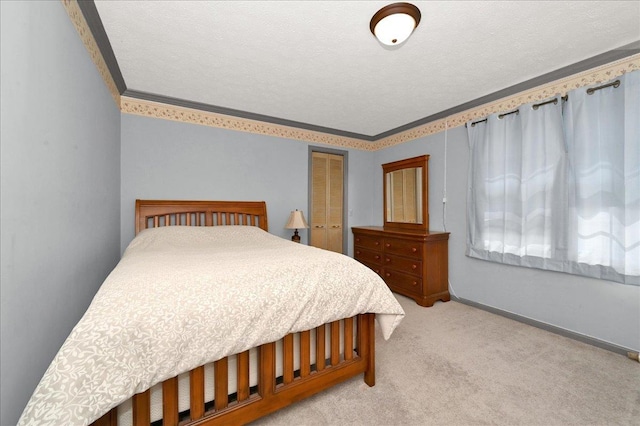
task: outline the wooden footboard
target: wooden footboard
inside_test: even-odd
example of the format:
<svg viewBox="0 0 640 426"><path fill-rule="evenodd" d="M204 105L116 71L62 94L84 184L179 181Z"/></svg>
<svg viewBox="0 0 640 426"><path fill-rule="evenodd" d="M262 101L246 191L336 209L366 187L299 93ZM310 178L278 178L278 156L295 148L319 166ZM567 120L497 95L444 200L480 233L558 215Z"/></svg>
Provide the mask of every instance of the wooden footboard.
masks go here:
<svg viewBox="0 0 640 426"><path fill-rule="evenodd" d="M163 420L156 422L165 426L228 425L247 423L312 395L364 372L364 381L370 386L375 386L375 371L374 314L363 314L355 317L333 322L299 334L300 345L294 345L294 334L287 335L282 340L282 375L276 374L276 342L268 343L258 347L258 384L250 387L249 374L249 351L237 355L237 368L236 375L237 391L229 395L228 357L215 362L214 401L205 402L204 377L204 366L198 367L190 372L190 409L181 413L178 408L178 377L164 381L162 385ZM133 410L132 425L137 426L151 424L150 394L148 390L134 396L132 400ZM116 407L95 422L92 426L118 426L118 411ZM315 334L315 361L312 365L311 333ZM299 360L299 369L294 367L294 358ZM325 341L329 341L329 349L325 345Z"/></svg>
<svg viewBox="0 0 640 426"><path fill-rule="evenodd" d="M375 375L374 314L364 314L334 322L298 334L295 338L300 344L294 344L294 334L282 338L282 365L276 366L276 342L268 343L257 348L257 383L251 383L249 351L233 356L237 366L235 377L229 378L228 357L214 362L214 396L211 402L205 396L205 367L201 366L189 372L189 408L181 411L179 407L179 380L176 376L162 383L162 419L158 421L152 417L150 389L132 397L132 415L124 423L136 426L154 424L169 426L235 424L244 424L305 398L362 373L367 384L374 387ZM136 234L147 228L163 226L197 226L242 225L257 226L267 231L266 203L260 202L198 201L136 200ZM95 426L119 426L118 406L94 422ZM229 382L234 382L234 391L229 390Z"/></svg>

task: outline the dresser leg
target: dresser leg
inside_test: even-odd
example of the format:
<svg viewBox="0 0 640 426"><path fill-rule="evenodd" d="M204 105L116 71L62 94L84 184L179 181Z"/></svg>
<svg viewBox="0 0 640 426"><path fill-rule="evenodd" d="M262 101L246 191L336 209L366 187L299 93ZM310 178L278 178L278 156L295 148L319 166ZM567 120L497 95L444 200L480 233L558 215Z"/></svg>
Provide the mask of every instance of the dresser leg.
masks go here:
<svg viewBox="0 0 640 426"><path fill-rule="evenodd" d="M421 296L414 297L414 299L418 305L425 307L432 307L435 302L439 300L443 302L447 302L450 301L450 294L447 290L447 292L440 293L433 295L427 297Z"/></svg>

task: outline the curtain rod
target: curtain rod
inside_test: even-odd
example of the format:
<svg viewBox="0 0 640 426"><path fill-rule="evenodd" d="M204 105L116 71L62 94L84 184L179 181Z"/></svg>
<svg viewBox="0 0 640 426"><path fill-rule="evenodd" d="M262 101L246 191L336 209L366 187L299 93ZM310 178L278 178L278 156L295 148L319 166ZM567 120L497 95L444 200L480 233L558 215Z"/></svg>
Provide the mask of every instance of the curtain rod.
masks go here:
<svg viewBox="0 0 640 426"><path fill-rule="evenodd" d="M544 102L537 104L532 105L532 109L536 110L541 106L553 103L554 105L558 102L557 98L554 98L554 99Z"/></svg>
<svg viewBox="0 0 640 426"><path fill-rule="evenodd" d="M615 81L607 84L605 84L594 88L590 88L586 90L586 91L588 95L592 95L595 91L603 89L609 87L613 86L614 88L618 88L620 85L620 81L619 79Z"/></svg>
<svg viewBox="0 0 640 426"><path fill-rule="evenodd" d="M619 79L615 81L607 84L587 89L586 92L588 95L592 95L595 91L603 89L609 87L618 88L621 83ZM553 103L554 105L558 103L557 98L537 104L532 105L532 109L537 110L541 106ZM498 118L501 119L508 115L515 114L519 114L519 109L505 113L498 115ZM477 124L484 122L487 122L488 118L487 118L470 123L472 128ZM564 101L568 101L568 95L567 95L560 97ZM467 124L464 125L467 127Z"/></svg>
<svg viewBox="0 0 640 426"><path fill-rule="evenodd" d="M514 114L519 115L519 109L516 109L516 110L504 113L498 115L498 119L502 119L504 117L508 115Z"/></svg>
<svg viewBox="0 0 640 426"><path fill-rule="evenodd" d="M621 85L620 78L610 83L595 87L586 89L586 94L590 95L594 94L597 90L599 90L610 87L617 88ZM532 105L532 109L537 110L541 106L553 103L555 106L557 103L557 98L537 104ZM520 109L506 113L501 114L497 117L501 120L504 116L516 113L517 115ZM471 127L473 127L477 124L488 121L488 117L483 119L471 122ZM560 98L564 101L568 101L568 94ZM468 127L468 123L465 123L465 127Z"/></svg>
<svg viewBox="0 0 640 426"><path fill-rule="evenodd" d="M483 122L487 122L488 120L488 118L484 118L486 119L479 120L471 123L471 127L473 127L477 124ZM465 128L467 125L468 124L465 124Z"/></svg>
<svg viewBox="0 0 640 426"><path fill-rule="evenodd" d="M548 101L532 105L532 109L537 110L541 106L549 104L557 104L558 100L555 98ZM501 114L497 117L500 119L507 115L514 114L519 114L519 109L513 111ZM479 120L471 123L471 127L473 127L477 124L484 122L487 122L488 118L484 118L486 119ZM560 97L564 101L568 101L568 95L567 95ZM609 84L611 85L615 85L616 82ZM464 125L467 127L467 124ZM599 88L595 88L595 90ZM619 86L619 81L618 84Z"/></svg>

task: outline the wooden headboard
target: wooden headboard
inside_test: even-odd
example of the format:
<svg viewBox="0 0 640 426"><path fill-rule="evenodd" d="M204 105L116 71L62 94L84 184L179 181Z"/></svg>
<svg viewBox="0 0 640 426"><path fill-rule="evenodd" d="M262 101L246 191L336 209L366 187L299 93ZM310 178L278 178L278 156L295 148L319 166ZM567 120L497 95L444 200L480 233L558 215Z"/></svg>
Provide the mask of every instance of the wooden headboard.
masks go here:
<svg viewBox="0 0 640 426"><path fill-rule="evenodd" d="M257 226L268 232L266 202L262 201L186 201L164 200L136 200L135 213L136 235L144 229L162 226L174 226L178 225L189 226L243 225Z"/></svg>

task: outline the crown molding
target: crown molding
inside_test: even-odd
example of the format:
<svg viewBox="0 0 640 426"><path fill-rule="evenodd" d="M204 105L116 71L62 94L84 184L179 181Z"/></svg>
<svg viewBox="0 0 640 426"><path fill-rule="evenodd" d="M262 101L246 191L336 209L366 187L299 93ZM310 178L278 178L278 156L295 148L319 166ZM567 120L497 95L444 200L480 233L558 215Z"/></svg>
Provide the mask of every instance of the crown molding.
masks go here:
<svg viewBox="0 0 640 426"><path fill-rule="evenodd" d="M121 95L130 98L149 101L169 106L186 108L192 110L196 110L224 115L240 119L245 119L270 124L303 130L308 130L347 138L348 139L357 139L369 142L376 141L374 137L358 133L351 132L290 120L239 110L175 98L144 92L126 89Z"/></svg>
<svg viewBox="0 0 640 426"><path fill-rule="evenodd" d="M375 142L373 150L382 149L440 132L463 125L472 120L480 119L496 113L505 112L515 109L524 104L542 101L558 95L563 96L572 90L596 84L600 84L629 72L640 70L640 53L632 56L564 78L509 96L479 106L441 119L436 121L389 136Z"/></svg>
<svg viewBox="0 0 640 426"><path fill-rule="evenodd" d="M537 88L562 79L571 77L584 72L588 72L601 66L606 66L620 60L624 60L635 54L640 54L640 41L638 41L572 64L489 94L428 116L373 136L370 140L378 141L386 138L451 116L486 105L501 99L516 95L523 92Z"/></svg>
<svg viewBox="0 0 640 426"><path fill-rule="evenodd" d="M328 145L336 147L349 148L368 151L373 150L374 146L372 142L337 135L270 123L184 107L171 105L127 96L122 96L120 106L123 113L200 125L276 137Z"/></svg>
<svg viewBox="0 0 640 426"><path fill-rule="evenodd" d="M512 110L526 103L537 102L559 95L564 95L571 90L595 84L600 84L623 74L640 69L640 50L637 43L620 48L495 93L376 136L369 136L346 132L254 114L139 92L126 89L117 64L111 66L120 79L117 85L83 13L84 8L90 16L97 15L96 5L79 7L78 0L61 0L73 24L121 112L130 114L169 120L290 139L338 147L369 151L375 151L435 134L496 113ZM544 83L555 75L560 76L572 69L592 68ZM604 65L596 66L606 60L623 56ZM113 52L106 48L110 60L114 62ZM503 94L500 99L492 100Z"/></svg>
<svg viewBox="0 0 640 426"><path fill-rule="evenodd" d="M110 42L108 38L94 0L83 0L77 2L79 8L90 30L103 58L120 95L124 93L126 89L126 85Z"/></svg>
<svg viewBox="0 0 640 426"><path fill-rule="evenodd" d="M115 82L95 39L93 34L81 10L77 0L61 0L63 5L91 58L103 79L117 106L120 107L120 92Z"/></svg>

